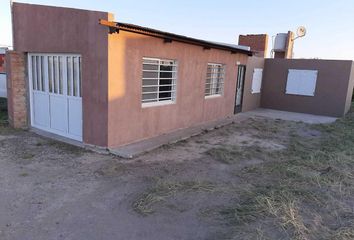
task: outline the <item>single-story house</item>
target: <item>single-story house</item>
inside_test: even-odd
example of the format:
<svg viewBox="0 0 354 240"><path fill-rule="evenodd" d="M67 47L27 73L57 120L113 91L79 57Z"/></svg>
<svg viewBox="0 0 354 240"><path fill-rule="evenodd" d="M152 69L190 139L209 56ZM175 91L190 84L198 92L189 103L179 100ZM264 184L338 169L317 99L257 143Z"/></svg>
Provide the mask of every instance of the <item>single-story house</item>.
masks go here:
<svg viewBox="0 0 354 240"><path fill-rule="evenodd" d="M13 3L12 9L13 19L13 38L15 51L25 53L28 84L28 107L30 116L29 125L34 127L93 145L107 147L115 147L175 130L226 117L234 114L237 77L243 77L248 57L252 54L248 47L210 42L123 23L116 23L112 28L101 23L112 23L113 17L110 13L17 3Z"/></svg>
<svg viewBox="0 0 354 240"><path fill-rule="evenodd" d="M325 89L340 85L331 93L326 92L315 94L315 90L322 90L322 78L328 77L312 67L323 66L322 62L312 65L312 60L306 64L276 63L271 59L252 57L252 52L249 47L202 40L121 22L115 22L112 13L92 11L18 3L12 3L13 24L13 50L7 53L8 73L9 118L14 127L32 127L79 141L89 145L113 148L181 129L229 117L241 112L264 106L310 113L318 106L334 99L334 103L329 106L331 111L317 111L313 113L343 116L348 109L348 96L352 94L354 80L351 60L344 63L329 63L324 67L340 72L338 82L324 81ZM303 90L299 85L298 78L305 79L306 85ZM274 64L276 64L277 77L273 79ZM302 108L298 101L312 106ZM285 107L277 99L289 103ZM339 107L341 111L333 111ZM278 81L275 86L272 81Z"/></svg>

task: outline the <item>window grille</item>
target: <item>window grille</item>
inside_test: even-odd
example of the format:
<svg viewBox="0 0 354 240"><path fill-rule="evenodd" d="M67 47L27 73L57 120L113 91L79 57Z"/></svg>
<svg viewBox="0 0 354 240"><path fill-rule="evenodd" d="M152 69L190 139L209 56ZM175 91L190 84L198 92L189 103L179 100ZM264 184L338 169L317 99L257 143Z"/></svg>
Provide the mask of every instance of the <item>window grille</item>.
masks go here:
<svg viewBox="0 0 354 240"><path fill-rule="evenodd" d="M205 90L205 96L208 97L208 96L221 95L223 94L224 86L225 66L221 64L214 64L208 63Z"/></svg>
<svg viewBox="0 0 354 240"><path fill-rule="evenodd" d="M171 60L151 58L143 58L142 89L142 105L153 105L157 103L171 103L175 102L176 98L177 67L177 63L175 60Z"/></svg>

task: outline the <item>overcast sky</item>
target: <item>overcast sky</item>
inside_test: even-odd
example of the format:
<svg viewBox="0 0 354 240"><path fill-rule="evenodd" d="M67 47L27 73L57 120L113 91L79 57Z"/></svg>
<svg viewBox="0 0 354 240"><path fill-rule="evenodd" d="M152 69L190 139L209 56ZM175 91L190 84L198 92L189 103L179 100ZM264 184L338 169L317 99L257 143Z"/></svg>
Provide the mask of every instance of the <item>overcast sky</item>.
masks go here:
<svg viewBox="0 0 354 240"><path fill-rule="evenodd" d="M307 27L307 35L303 38L296 40L294 51L297 58L354 59L354 0L295 0L291 1L275 0L262 1L258 0L221 0L217 1L203 0L199 1L195 0L171 0L167 1L159 0L139 1L125 0L21 0L15 2L21 2L96 10L106 11L114 13L116 21L127 22L175 33L208 40L230 43L237 43L238 35L243 34L268 33L270 38L277 33L286 32L290 30L295 31L300 24ZM9 0L0 0L0 44L12 45L10 7Z"/></svg>

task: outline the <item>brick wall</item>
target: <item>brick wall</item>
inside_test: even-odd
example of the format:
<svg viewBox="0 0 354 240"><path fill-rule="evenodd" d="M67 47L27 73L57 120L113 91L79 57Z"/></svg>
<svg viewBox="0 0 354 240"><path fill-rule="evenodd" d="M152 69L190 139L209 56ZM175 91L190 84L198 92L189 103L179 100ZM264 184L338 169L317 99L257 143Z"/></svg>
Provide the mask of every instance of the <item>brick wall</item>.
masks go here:
<svg viewBox="0 0 354 240"><path fill-rule="evenodd" d="M7 84L8 104L8 108L9 122L12 127L17 128L27 128L28 126L27 96L26 78L25 69L25 54L13 51L8 51L6 54L6 62Z"/></svg>
<svg viewBox="0 0 354 240"><path fill-rule="evenodd" d="M268 35L266 34L251 34L249 35L240 35L238 44L251 47L251 50L255 52L255 54L254 55L258 57L266 57L268 46Z"/></svg>

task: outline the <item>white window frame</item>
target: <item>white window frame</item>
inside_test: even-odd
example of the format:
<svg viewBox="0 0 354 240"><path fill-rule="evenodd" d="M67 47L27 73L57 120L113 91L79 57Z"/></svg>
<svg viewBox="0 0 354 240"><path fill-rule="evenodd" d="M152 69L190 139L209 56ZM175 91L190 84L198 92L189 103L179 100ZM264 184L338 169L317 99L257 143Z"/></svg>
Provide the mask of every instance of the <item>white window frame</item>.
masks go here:
<svg viewBox="0 0 354 240"><path fill-rule="evenodd" d="M251 92L252 94L261 93L262 86L263 70L262 68L254 68L252 78L252 87Z"/></svg>
<svg viewBox="0 0 354 240"><path fill-rule="evenodd" d="M157 78L144 78L142 74L142 76L141 101L142 107L160 106L163 105L174 104L176 103L177 93L177 80L178 64L177 60L173 59L152 58L150 57L143 57L142 60L142 73L147 72L156 72L157 74ZM172 72L173 77L170 79L172 80L171 84L166 84L166 86L171 86L171 91L165 91L167 92L171 92L171 100L162 100L159 97L160 90L159 90L161 85L160 84L160 73L163 72ZM147 64L148 65L150 65L145 62L145 60L152 61L158 61L158 70L144 70L143 65ZM164 61L174 62L173 63L172 67L176 68L172 71L161 71L160 69L161 63ZM148 99L151 100L155 100L157 101L149 102L144 102L143 95L146 94L152 94L154 93L158 94L156 99ZM154 79L158 80L156 85L145 85L143 84L143 80L147 80L149 79ZM146 87L157 87L157 91L151 92L145 92L142 90ZM150 64L151 65L157 65L155 64Z"/></svg>
<svg viewBox="0 0 354 240"><path fill-rule="evenodd" d="M224 92L224 84L225 78L226 66L225 64L215 63L208 63L207 66L207 71L205 84L204 95L206 99L211 98L219 97L223 96ZM208 82L209 75L208 70L210 66L212 69L210 80L210 84ZM218 69L218 67L221 67L222 72L221 73L221 77L218 77L219 72L213 70ZM215 92L217 88L219 88L219 92ZM209 89L209 93L206 93L207 89Z"/></svg>

